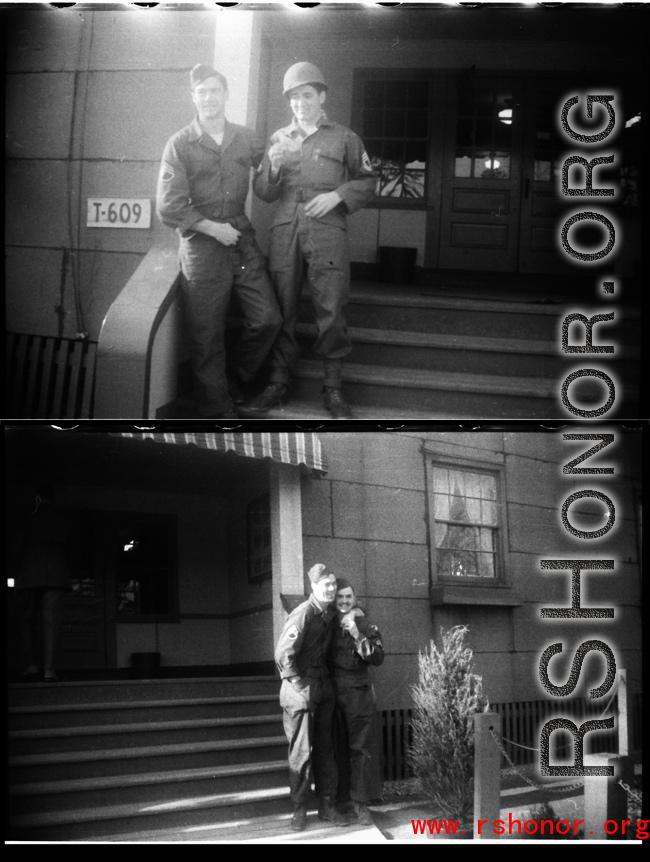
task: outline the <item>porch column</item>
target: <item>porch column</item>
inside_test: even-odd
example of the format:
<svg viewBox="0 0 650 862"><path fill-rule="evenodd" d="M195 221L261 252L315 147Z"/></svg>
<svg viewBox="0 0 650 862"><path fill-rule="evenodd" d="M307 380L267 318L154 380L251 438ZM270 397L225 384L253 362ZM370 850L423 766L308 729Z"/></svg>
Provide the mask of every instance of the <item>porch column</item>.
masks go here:
<svg viewBox="0 0 650 862"><path fill-rule="evenodd" d="M258 12L221 9L216 21L213 67L226 76L228 82L229 96L226 108L226 118L232 122L255 129L257 124L259 93L260 66L262 54L262 34L260 18ZM251 197L250 192L245 207L247 215L251 216Z"/></svg>
<svg viewBox="0 0 650 862"><path fill-rule="evenodd" d="M301 480L300 467L274 462L270 466L270 499L272 542L273 592L273 629L274 647L278 640L287 616L282 604L281 595L304 595L302 523L301 508Z"/></svg>
<svg viewBox="0 0 650 862"><path fill-rule="evenodd" d="M213 66L227 77L229 88L229 97L226 109L226 115L232 122L255 128L257 117L262 31L258 12L236 10L234 14L225 10L217 15Z"/></svg>

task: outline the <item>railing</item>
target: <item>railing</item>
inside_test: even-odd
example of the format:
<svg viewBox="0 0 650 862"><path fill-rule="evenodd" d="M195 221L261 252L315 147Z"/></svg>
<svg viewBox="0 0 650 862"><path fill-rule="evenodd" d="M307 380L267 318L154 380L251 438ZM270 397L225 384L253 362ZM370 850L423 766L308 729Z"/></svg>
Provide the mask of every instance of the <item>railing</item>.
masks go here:
<svg viewBox="0 0 650 862"><path fill-rule="evenodd" d="M181 327L180 296L178 288L180 275L176 243L171 235L150 250L110 308L103 322L98 344L94 417L103 419L120 418L144 419L155 418L159 410L176 399L178 367L180 359Z"/></svg>
<svg viewBox="0 0 650 862"><path fill-rule="evenodd" d="M502 722L502 736L516 745L507 744L508 755L516 766L538 762L539 727L552 717L566 717L580 725L583 721L598 718L604 711L605 717L617 714L617 698L614 697L605 710L605 704L580 698L562 699L561 703L545 700L490 704L490 710L499 714ZM387 781L407 779L412 775L408 761L408 750L412 737L410 708L381 711L380 718L382 733L382 779ZM590 732L585 739L585 751L594 754L617 750L617 727L612 730ZM642 722L641 708L642 696L636 692L632 697L632 744L634 750L642 750L641 732ZM555 730L551 738L551 760L566 744L572 742L569 731ZM508 766L505 756L502 760L502 767Z"/></svg>
<svg viewBox="0 0 650 862"><path fill-rule="evenodd" d="M63 419L91 418L93 414L93 390L97 342L56 337L8 332L6 336L6 403L4 415L11 418L36 419L40 418Z"/></svg>
<svg viewBox="0 0 650 862"><path fill-rule="evenodd" d="M408 750L412 740L411 716L413 712L409 709L384 710L380 713L382 733L382 779L387 781L402 780L412 776L408 760Z"/></svg>

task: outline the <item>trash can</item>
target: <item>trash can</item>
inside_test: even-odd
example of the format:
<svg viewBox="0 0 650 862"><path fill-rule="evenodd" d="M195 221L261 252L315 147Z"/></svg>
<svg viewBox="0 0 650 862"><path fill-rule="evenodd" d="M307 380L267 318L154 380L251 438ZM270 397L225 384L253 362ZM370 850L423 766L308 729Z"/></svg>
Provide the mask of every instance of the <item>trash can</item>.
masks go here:
<svg viewBox="0 0 650 862"><path fill-rule="evenodd" d="M155 678L159 675L161 654L158 652L131 653L131 677L137 679L144 679Z"/></svg>
<svg viewBox="0 0 650 862"><path fill-rule="evenodd" d="M413 284L416 279L416 270L415 266L417 254L417 248L407 247L384 247L379 247L379 277L381 282L393 284Z"/></svg>

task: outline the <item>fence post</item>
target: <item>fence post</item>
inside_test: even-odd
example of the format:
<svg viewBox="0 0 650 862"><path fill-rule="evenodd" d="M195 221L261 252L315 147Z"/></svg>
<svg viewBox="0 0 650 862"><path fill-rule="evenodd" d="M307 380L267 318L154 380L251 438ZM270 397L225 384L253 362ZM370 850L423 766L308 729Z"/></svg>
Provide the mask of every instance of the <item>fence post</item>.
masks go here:
<svg viewBox="0 0 650 862"><path fill-rule="evenodd" d="M501 753L492 736L491 730L500 738L501 734L501 719L498 713L488 713L474 714L474 820L473 825L474 839L493 839L498 837L493 830L493 823L500 818L500 777ZM487 821L483 825L479 835L478 822Z"/></svg>
<svg viewBox="0 0 650 862"><path fill-rule="evenodd" d="M617 677L618 681L618 711L617 722L619 754L605 754L590 757L589 765L606 765L614 767L613 777L601 776L585 776L584 786L585 824L585 840L619 840L624 837L621 833L621 822L627 820L628 806L627 793L619 783L621 780L630 786L634 775L633 761L629 755L628 692L625 670L619 670ZM609 820L608 832L604 827Z"/></svg>

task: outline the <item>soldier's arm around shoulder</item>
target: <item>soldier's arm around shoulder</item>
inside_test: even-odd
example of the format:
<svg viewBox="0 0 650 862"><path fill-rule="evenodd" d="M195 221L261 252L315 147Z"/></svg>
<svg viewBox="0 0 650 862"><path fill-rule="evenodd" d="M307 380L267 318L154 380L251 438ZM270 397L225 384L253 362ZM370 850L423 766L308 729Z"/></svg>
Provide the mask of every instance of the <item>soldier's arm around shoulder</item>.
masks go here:
<svg viewBox="0 0 650 862"><path fill-rule="evenodd" d="M309 607L300 606L291 613L286 622L277 644L275 652L275 662L282 679L300 676L297 666L297 656L301 649L310 614Z"/></svg>
<svg viewBox="0 0 650 862"><path fill-rule="evenodd" d="M361 620L357 619L356 622L362 638L357 646L357 652L365 661L374 666L379 666L383 663L384 657L384 648L380 633L377 627L369 622L366 617Z"/></svg>

